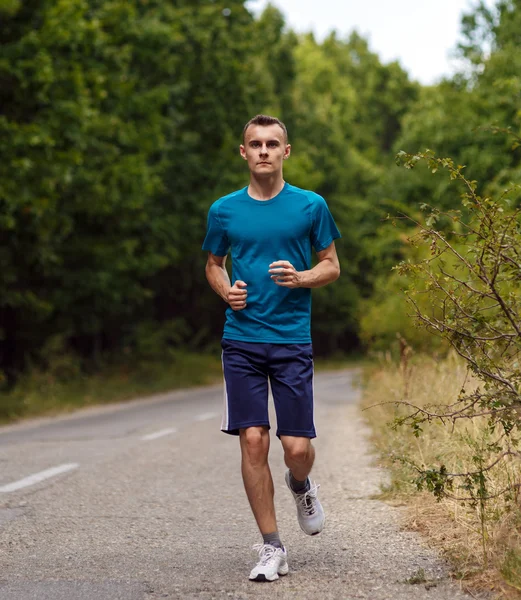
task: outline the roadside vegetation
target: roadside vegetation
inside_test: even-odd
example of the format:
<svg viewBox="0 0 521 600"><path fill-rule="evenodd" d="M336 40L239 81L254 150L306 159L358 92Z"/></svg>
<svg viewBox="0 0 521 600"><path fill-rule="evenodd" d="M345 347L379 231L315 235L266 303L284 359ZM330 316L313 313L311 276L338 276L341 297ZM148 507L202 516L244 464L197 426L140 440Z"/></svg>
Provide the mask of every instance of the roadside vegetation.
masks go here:
<svg viewBox="0 0 521 600"><path fill-rule="evenodd" d="M382 494L389 499L408 506L409 526L420 530L444 551L464 585L492 589L502 598L521 598L521 293L521 114L519 110L521 94L521 1L503 1L490 10L482 4L463 19L460 50L467 63L457 76L430 90L423 90L417 111L406 116L401 137L394 148L401 175L394 175L407 194L396 197L395 209L389 211L386 222L401 240L401 255L388 275L379 277L361 315L360 335L380 364L365 370L363 407L381 460L391 471L391 484ZM417 203L410 204L411 193Z"/></svg>
<svg viewBox="0 0 521 600"><path fill-rule="evenodd" d="M428 410L435 404L451 404L457 400L463 384L468 391L478 389L478 381L469 375L466 363L453 351L443 358L416 354L399 364L389 356L381 356L380 364L365 370L363 410L373 432L372 439L382 463L389 469L391 476L390 484L383 490L382 497L390 502L408 506L405 526L419 531L443 552L453 566L454 577L472 589L491 589L506 598L516 598L521 590L521 510L519 502L519 486L521 482L521 464L518 456L508 456L485 474L486 495L481 495L462 477L457 478L450 490L436 487L439 466L443 465L447 473L475 473L487 454L492 440L497 441L500 436L491 432L488 419L484 416L455 422L437 420L425 425L421 431L399 425L402 420L412 413L411 407L403 404L405 398L416 407ZM433 477L429 481L429 469Z"/></svg>
<svg viewBox="0 0 521 600"><path fill-rule="evenodd" d="M416 327L415 340L422 339L423 353L416 355L404 336L398 333L399 361L390 360L366 374L364 409L374 431L374 441L386 465L392 470L392 482L385 494L410 499L416 507L410 520L439 544L454 563L457 576L499 591L507 598L521 592L521 296L521 186L512 183L497 194L478 195L478 182L466 179L464 167L428 152L413 154L400 153L397 160L408 169L427 167L430 172L445 171L452 185L461 189L461 207L443 211L424 204L425 217L399 216L415 223L409 239L410 255L395 267L395 276L402 287L402 301L409 313L410 327ZM511 131L503 131L513 139L513 152L520 146L521 138ZM431 341L430 353L425 352Z"/></svg>
<svg viewBox="0 0 521 600"><path fill-rule="evenodd" d="M405 337L397 331L399 361L391 359L366 373L364 411L374 430L374 441L386 465L392 470L392 482L385 494L411 501L415 507L410 521L443 548L454 564L456 576L500 592L503 597L518 597L521 590L521 272L521 185L511 182L501 189L488 184L480 195L478 182L465 176L466 168L449 158L439 158L430 150L413 154L398 153L396 162L408 169L426 168L434 176L440 170L460 193L460 205L442 209L423 203L420 215L399 214L389 219L413 223L408 239L409 255L396 266L389 283L401 288L401 302L409 314L400 324L422 350L417 356ZM493 132L509 137L512 153L521 147L521 136L510 129L492 128ZM363 326L371 332L373 321L366 319Z"/></svg>
<svg viewBox="0 0 521 600"><path fill-rule="evenodd" d="M81 368L75 362L62 357L47 365L44 370L34 369L27 371L11 391L0 394L0 423L10 423L26 418L61 414L79 409L84 407L128 400L183 388L222 382L222 368L219 354L206 355L170 352L168 356L150 360L130 361L124 365L119 361L112 365L105 365L104 369L95 373L82 372Z"/></svg>

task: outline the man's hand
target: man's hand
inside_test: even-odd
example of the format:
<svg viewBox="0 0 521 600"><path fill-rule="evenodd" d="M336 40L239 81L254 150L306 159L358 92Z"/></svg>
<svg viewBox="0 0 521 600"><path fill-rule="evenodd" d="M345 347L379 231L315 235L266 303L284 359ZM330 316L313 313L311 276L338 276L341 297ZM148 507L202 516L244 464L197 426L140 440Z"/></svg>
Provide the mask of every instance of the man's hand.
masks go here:
<svg viewBox="0 0 521 600"><path fill-rule="evenodd" d="M247 297L247 289L246 291L247 284L243 281L237 280L234 284L230 289L228 293L227 301L232 309L235 311L239 311L244 309L247 305L246 301Z"/></svg>
<svg viewBox="0 0 521 600"><path fill-rule="evenodd" d="M269 266L269 272L271 275L271 279L278 285L283 287L294 288L301 287L302 281L302 276L300 272L298 272L290 262L285 260L281 260L271 263Z"/></svg>

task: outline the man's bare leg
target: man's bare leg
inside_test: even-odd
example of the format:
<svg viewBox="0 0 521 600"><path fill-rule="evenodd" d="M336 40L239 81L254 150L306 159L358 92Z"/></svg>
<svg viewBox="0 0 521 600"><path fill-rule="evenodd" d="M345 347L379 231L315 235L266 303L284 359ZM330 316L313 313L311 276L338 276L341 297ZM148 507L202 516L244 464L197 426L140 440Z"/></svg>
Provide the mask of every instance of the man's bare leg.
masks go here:
<svg viewBox="0 0 521 600"><path fill-rule="evenodd" d="M274 503L274 486L268 462L269 445L270 445L269 431L267 427L251 427L240 430L240 441L242 457L242 475L247 496L253 513L261 534L268 534L277 531L277 527Z"/></svg>
<svg viewBox="0 0 521 600"><path fill-rule="evenodd" d="M304 482L311 471L315 458L315 450L309 438L286 436L280 436L284 451L284 457L285 463L290 470L292 475L296 480Z"/></svg>
<svg viewBox="0 0 521 600"><path fill-rule="evenodd" d="M264 542L259 551L259 561L250 574L249 579L259 581L274 581L281 575L286 575L288 571L287 554L278 536L274 504L274 486L268 462L269 445L270 441L268 427L251 427L240 430L240 440L242 456L242 472L245 489L255 518L260 531L263 536Z"/></svg>
<svg viewBox="0 0 521 600"><path fill-rule="evenodd" d="M289 469L285 476L286 482L292 493L296 503L298 520L301 528L307 535L315 535L321 532L325 524L325 517L323 508L317 497L318 486L310 483L308 476L315 460L315 451L309 438L281 436L281 440L284 450L285 462Z"/></svg>

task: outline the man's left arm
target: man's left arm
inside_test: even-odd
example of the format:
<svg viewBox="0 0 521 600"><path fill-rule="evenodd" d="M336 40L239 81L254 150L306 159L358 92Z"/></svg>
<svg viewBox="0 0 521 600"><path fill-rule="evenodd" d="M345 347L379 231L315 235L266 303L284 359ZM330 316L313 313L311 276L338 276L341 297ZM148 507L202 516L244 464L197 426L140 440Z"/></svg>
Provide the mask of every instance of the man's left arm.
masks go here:
<svg viewBox="0 0 521 600"><path fill-rule="evenodd" d="M338 279L341 271L334 241L326 248L317 252L318 262L316 266L309 270L302 271L298 272L289 261L281 260L275 262L269 265L269 271L271 278L277 285L290 288L316 288L324 286Z"/></svg>

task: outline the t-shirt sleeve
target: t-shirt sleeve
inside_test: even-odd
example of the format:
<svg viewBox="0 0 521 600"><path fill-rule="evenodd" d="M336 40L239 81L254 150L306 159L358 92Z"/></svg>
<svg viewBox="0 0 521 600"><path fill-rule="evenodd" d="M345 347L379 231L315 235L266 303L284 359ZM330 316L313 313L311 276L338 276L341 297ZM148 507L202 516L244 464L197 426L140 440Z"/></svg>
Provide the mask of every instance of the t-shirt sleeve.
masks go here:
<svg viewBox="0 0 521 600"><path fill-rule="evenodd" d="M220 220L219 219L217 206L214 203L210 208L208 215L206 236L201 249L208 251L217 256L225 256L228 252L230 245L226 232L223 228Z"/></svg>
<svg viewBox="0 0 521 600"><path fill-rule="evenodd" d="M341 236L325 200L320 196L316 196L312 205L312 217L311 240L313 246L317 252L321 251L328 247L334 240L340 238Z"/></svg>

